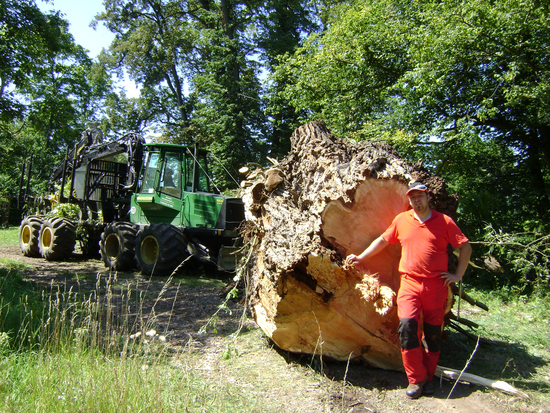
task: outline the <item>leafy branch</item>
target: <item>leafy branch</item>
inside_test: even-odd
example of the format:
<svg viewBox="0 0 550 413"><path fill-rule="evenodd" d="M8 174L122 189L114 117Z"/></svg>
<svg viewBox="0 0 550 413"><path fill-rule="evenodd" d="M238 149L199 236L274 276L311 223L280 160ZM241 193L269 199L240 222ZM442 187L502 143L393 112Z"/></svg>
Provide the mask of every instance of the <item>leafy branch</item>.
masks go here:
<svg viewBox="0 0 550 413"><path fill-rule="evenodd" d="M530 286L534 292L539 294L543 293L546 294L550 292L550 234L542 234L537 232L508 233L501 230L495 230L491 225L485 226L485 233L483 237L483 241L472 242L472 244L477 244L487 246L489 254L495 256L509 268L508 276L508 281L512 284L518 283L521 289Z"/></svg>

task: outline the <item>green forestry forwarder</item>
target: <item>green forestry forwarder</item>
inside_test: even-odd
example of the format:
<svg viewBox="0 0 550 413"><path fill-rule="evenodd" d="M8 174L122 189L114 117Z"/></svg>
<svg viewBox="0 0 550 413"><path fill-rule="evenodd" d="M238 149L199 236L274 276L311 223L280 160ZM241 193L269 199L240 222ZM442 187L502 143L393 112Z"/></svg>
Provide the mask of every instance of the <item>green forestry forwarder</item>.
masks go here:
<svg viewBox="0 0 550 413"><path fill-rule="evenodd" d="M49 183L57 195L35 199L23 194L23 202L34 207L27 207L33 213L24 217L20 225L19 238L20 247L24 255L52 260L62 260L72 255L77 239L84 253L95 254L99 251L106 266L117 271L127 271L137 267L146 275L169 275L183 263L192 258L212 267L225 271L235 270L240 242L238 228L244 219L244 207L240 198L221 195L214 186L208 171L208 152L197 147L170 144L148 143L138 134L130 133L115 141L104 142L89 129L83 133L81 140L52 173ZM77 211L76 218L72 219L56 216L55 212L72 208Z"/></svg>

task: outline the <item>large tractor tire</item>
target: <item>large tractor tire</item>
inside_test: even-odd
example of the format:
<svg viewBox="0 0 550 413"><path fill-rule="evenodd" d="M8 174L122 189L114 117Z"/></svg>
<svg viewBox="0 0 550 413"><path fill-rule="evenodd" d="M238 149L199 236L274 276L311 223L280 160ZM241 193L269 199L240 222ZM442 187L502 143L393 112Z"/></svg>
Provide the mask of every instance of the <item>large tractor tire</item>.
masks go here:
<svg viewBox="0 0 550 413"><path fill-rule="evenodd" d="M21 222L19 230L19 243L22 254L28 257L40 257L39 244L39 237L42 224L42 218L35 216L30 216L24 218Z"/></svg>
<svg viewBox="0 0 550 413"><path fill-rule="evenodd" d="M124 222L115 222L107 226L101 235L100 246L100 253L106 267L116 271L128 271L136 267L135 258L135 250L137 229L133 224Z"/></svg>
<svg viewBox="0 0 550 413"><path fill-rule="evenodd" d="M40 255L48 261L59 260L63 259L71 255L74 251L76 238L76 228L70 221L64 218L57 217L55 218L47 219L42 224L39 237L39 247Z"/></svg>
<svg viewBox="0 0 550 413"><path fill-rule="evenodd" d="M190 256L186 248L187 243L184 235L179 229L169 224L162 223L160 224L153 224L144 228L138 232L136 243L136 260L140 269L143 274L147 275L170 276L176 268Z"/></svg>

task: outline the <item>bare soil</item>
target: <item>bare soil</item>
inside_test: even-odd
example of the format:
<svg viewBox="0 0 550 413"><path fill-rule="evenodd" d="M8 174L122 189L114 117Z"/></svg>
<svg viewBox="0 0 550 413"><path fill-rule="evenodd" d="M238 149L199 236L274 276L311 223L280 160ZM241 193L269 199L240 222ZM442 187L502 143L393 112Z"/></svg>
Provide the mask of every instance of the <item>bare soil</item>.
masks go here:
<svg viewBox="0 0 550 413"><path fill-rule="evenodd" d="M224 301L224 284L230 281L200 276L192 270L195 282L187 282L185 273L168 281L166 277L148 278L133 272L111 274L100 259L88 259L77 253L65 262L48 262L42 259L24 257L17 246L0 246L0 257L14 260L30 265L20 271L26 279L49 290L57 285L82 291L100 289L109 281L123 289L131 285L133 290L142 292L135 329L153 325L158 334L164 336L176 363L180 354L194 353L196 361L192 367L206 380L223 380L238 385L244 394L266 400L264 411L309 412L550 412L547 408L495 391L461 382L453 388L453 382L437 381L435 395L414 400L408 399L404 393L407 383L404 373L370 368L361 362L335 362L304 355L289 354L278 350L250 319L241 317L247 312L243 305L243 294L227 303L231 312L218 311L216 324L206 328L206 332L199 332L208 322ZM236 338L232 335L241 325L242 333ZM229 359L221 356L229 352Z"/></svg>

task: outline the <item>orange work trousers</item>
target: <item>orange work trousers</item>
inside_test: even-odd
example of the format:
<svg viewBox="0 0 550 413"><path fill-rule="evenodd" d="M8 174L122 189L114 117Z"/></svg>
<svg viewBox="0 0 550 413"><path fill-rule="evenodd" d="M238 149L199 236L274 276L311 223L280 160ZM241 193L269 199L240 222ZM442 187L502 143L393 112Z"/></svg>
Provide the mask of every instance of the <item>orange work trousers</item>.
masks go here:
<svg viewBox="0 0 550 413"><path fill-rule="evenodd" d="M442 278L424 278L402 275L397 299L399 323L399 331L404 368L410 383L419 383L427 378L431 381L435 373L440 353L440 346L442 326L445 312L448 289Z"/></svg>

